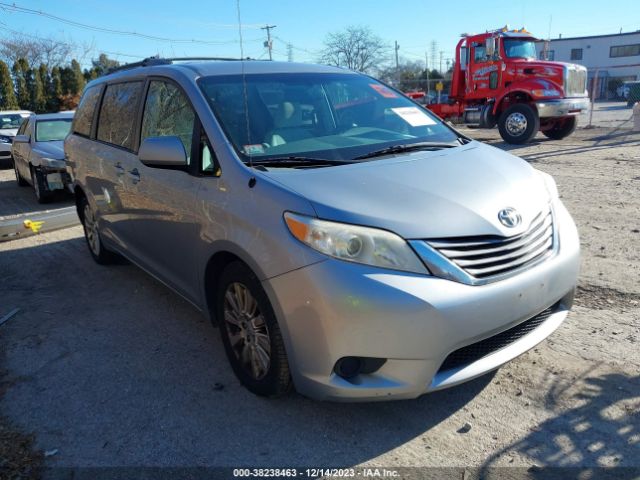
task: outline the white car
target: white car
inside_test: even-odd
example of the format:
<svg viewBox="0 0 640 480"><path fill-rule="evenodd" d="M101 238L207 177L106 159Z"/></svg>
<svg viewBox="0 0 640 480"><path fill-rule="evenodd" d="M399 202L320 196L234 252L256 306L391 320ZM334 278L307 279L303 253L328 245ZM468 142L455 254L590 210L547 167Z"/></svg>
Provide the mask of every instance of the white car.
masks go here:
<svg viewBox="0 0 640 480"><path fill-rule="evenodd" d="M0 166L6 167L11 165L11 149L13 141L18 129L24 120L30 116L32 112L24 110L16 110L12 111L0 111Z"/></svg>

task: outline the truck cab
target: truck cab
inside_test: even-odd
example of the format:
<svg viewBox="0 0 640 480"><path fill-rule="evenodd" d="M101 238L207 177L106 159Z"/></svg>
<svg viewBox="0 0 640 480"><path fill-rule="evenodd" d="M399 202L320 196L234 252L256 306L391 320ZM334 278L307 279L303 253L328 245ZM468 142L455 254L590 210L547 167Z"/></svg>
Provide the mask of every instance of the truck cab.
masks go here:
<svg viewBox="0 0 640 480"><path fill-rule="evenodd" d="M588 97L586 88L587 72L584 66L537 59L535 43L539 40L523 29L510 31L506 28L475 35L463 35L456 48L456 58L448 104L432 104L428 107L443 118L449 118L477 128L492 128L497 124L503 139L510 143L525 143L532 139L538 131L553 139L561 139L571 134L576 127L578 114L589 107Z"/></svg>

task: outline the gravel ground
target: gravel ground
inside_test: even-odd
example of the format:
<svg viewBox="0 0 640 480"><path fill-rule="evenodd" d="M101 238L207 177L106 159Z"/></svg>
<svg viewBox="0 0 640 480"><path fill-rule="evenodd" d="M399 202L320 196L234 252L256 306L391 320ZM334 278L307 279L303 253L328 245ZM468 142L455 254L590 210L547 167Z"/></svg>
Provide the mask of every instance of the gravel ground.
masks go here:
<svg viewBox="0 0 640 480"><path fill-rule="evenodd" d="M570 467L571 476L588 475L595 466L640 467L640 194L640 134L616 128L581 130L564 141L549 141L540 135L532 144L518 148L501 143L496 131L465 130L469 135L513 152L556 178L563 200L576 220L581 234L583 260L576 305L563 326L541 345L492 374L467 384L410 401L370 404L335 404L314 402L296 394L275 401L254 397L238 384L228 366L218 334L190 305L134 266L99 267L89 258L80 226L0 244L0 268L3 284L0 317L16 307L21 311L0 327L1 411L14 430L35 435L37 455L47 450L46 466L55 468L167 466L289 466L472 467L477 475L497 467L512 467L498 471L534 475L539 466ZM0 192L5 191L10 172L1 171ZM614 476L620 478L633 472L618 468Z"/></svg>

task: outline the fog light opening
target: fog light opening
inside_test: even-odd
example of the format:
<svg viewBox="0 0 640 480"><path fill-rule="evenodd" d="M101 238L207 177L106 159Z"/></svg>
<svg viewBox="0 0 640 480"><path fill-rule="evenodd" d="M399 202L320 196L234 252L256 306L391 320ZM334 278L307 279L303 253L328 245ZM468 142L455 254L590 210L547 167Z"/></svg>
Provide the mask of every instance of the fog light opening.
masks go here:
<svg viewBox="0 0 640 480"><path fill-rule="evenodd" d="M343 357L337 361L334 367L334 372L339 376L345 379L352 379L357 376L364 373L364 374L373 373L379 369L387 360L382 358L358 357L348 356L350 357Z"/></svg>

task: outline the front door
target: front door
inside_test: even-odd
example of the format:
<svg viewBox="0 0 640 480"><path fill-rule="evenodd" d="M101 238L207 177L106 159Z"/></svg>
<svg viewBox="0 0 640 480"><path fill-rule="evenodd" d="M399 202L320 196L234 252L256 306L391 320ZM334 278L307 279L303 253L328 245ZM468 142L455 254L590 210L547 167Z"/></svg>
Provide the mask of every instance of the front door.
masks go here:
<svg viewBox="0 0 640 480"><path fill-rule="evenodd" d="M496 56L492 57L487 56L484 43L478 42L472 42L470 50L470 58L468 74L471 80L467 83L467 97L475 99L490 98L494 98L500 83L501 71L501 62Z"/></svg>
<svg viewBox="0 0 640 480"><path fill-rule="evenodd" d="M149 83L142 118L140 145L148 137L175 136L180 139L185 149L188 165L186 169L171 169L146 166L136 159L134 169L138 175L127 177L135 203L132 213L136 228L135 247L141 266L191 300L196 301L198 289L198 269L195 263L195 250L200 239L200 210L197 199L203 178L196 174L194 162L198 162L198 146L193 148L194 129L197 121L195 112L183 91L172 81L153 78Z"/></svg>

